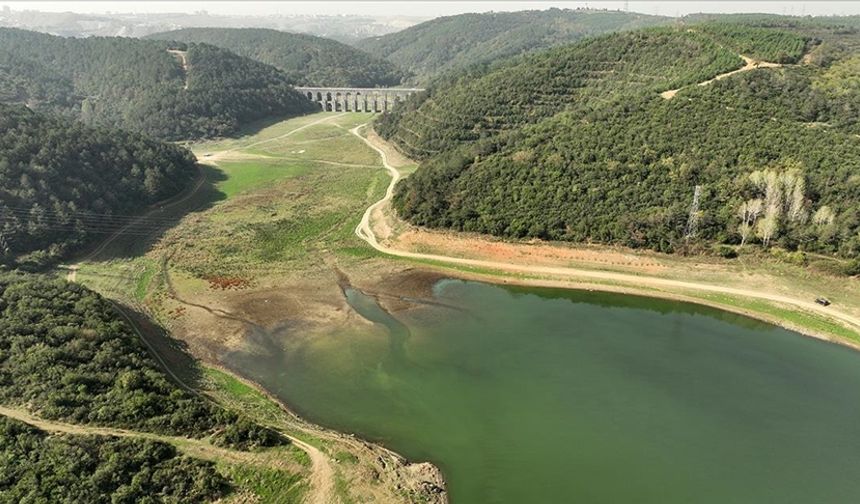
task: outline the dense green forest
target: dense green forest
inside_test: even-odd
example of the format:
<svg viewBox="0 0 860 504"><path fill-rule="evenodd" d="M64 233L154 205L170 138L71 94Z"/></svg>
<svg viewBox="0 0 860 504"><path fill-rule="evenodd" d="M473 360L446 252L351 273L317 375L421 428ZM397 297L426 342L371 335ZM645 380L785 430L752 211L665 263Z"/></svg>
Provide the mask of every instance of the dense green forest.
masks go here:
<svg viewBox="0 0 860 504"><path fill-rule="evenodd" d="M138 134L85 126L74 120L36 113L23 106L0 104L0 263L40 265L118 229L122 221L121 216L132 214L152 203L165 199L181 191L193 177L195 160L190 152L180 147L152 140Z"/></svg>
<svg viewBox="0 0 860 504"><path fill-rule="evenodd" d="M60 108L68 108L73 106L74 90L70 81L61 77L54 72L37 62L27 60L7 51L0 47L0 96L0 102L14 102L25 103L29 106L35 108L45 104L53 104Z"/></svg>
<svg viewBox="0 0 860 504"><path fill-rule="evenodd" d="M759 13L731 13L727 14L707 13L698 13L684 16L681 21L688 24L706 23L729 23L760 27L814 29L822 27L830 29L847 30L860 29L860 16L856 15L842 16L800 16Z"/></svg>
<svg viewBox="0 0 860 504"><path fill-rule="evenodd" d="M597 37L575 44L499 63L487 68L477 68L438 81L425 92L414 95L374 124L377 130L384 138L393 139L408 154L417 158L425 158L445 151L460 143L473 141L547 118L570 106L586 110L635 93L656 93L707 79L743 65L743 61L734 53L720 47L705 35L672 28L654 28Z"/></svg>
<svg viewBox="0 0 860 504"><path fill-rule="evenodd" d="M696 26L692 29L700 30L712 37L715 41L736 52L754 59L777 63L797 63L807 50L808 38L788 31L729 23L708 23Z"/></svg>
<svg viewBox="0 0 860 504"><path fill-rule="evenodd" d="M69 504L90 503L118 504L123 503L199 503L216 501L226 495L230 489L228 481L215 471L213 464L179 455L173 446L155 441L125 438L49 434L26 424L0 416L0 503L65 503Z"/></svg>
<svg viewBox="0 0 860 504"><path fill-rule="evenodd" d="M235 132L242 123L268 117L302 114L314 110L313 106L292 88L286 75L275 68L213 46L198 44L173 46L166 41L147 41L117 37L65 38L10 28L0 28L0 97L3 101L25 103L39 110L57 112L81 119L86 123L126 129L144 133L154 137L173 140L229 135ZM188 68L186 72L178 55L167 52L170 48L186 50Z"/></svg>
<svg viewBox="0 0 860 504"><path fill-rule="evenodd" d="M155 362L126 320L121 317L110 302L82 286L30 276L7 275L0 280L0 403L24 407L39 417L79 423L126 428L157 433L194 437L210 436L214 443L243 449L282 444L286 442L279 434L184 390L169 380Z"/></svg>
<svg viewBox="0 0 860 504"><path fill-rule="evenodd" d="M609 93L584 95L574 104L559 103L553 116L532 105L533 88L503 80L511 75L540 73L527 61L486 74L512 93L490 113L519 102L530 103L519 117L537 116L537 120L511 122L493 132L485 126L492 113L470 123L461 123L451 107L434 103L434 95L461 94L469 84L457 82L413 101L412 107L386 117L378 128L411 154L433 152L420 169L397 187L394 204L401 215L416 224L508 236L618 244L670 252L721 243L739 245L756 244L832 254L854 259L845 272L860 274L860 158L860 88L855 84L859 58L846 51L845 41L837 37L814 49L820 57L807 65L750 71L704 86L687 86L669 101L658 96L656 87L608 87ZM769 31L763 39L763 51L784 51L795 59L798 36L774 37ZM746 44L762 30L718 27L711 29ZM443 138L430 136L428 117L448 135ZM700 192L699 208L690 212L697 185ZM604 42L634 35L624 34L603 38ZM564 54L556 49L539 56Z"/></svg>
<svg viewBox="0 0 860 504"><path fill-rule="evenodd" d="M220 47L241 55L273 66L283 71L294 85L326 86L339 87L349 86L360 87L381 87L398 85L405 76L394 64L337 41L311 35L291 33L268 29L248 28L187 28L149 35L148 39L166 40L190 43L205 43Z"/></svg>
<svg viewBox="0 0 860 504"><path fill-rule="evenodd" d="M388 35L358 41L357 46L372 54L381 56L416 75L419 82L425 83L438 74L464 69L473 65L486 63L503 58L569 43L587 37L605 33L671 23L671 18L618 11L551 9L542 11L533 11L474 13L437 18Z"/></svg>

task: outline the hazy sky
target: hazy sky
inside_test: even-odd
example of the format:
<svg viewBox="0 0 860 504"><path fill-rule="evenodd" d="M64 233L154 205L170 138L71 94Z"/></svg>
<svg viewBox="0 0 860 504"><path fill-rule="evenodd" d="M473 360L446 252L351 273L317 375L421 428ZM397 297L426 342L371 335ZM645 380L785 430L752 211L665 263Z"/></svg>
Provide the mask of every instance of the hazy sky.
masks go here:
<svg viewBox="0 0 860 504"><path fill-rule="evenodd" d="M349 1L273 1L269 2L245 1L71 1L0 1L0 6L7 5L16 10L70 11L86 13L127 12L151 13L160 12L191 12L203 10L213 14L263 15L282 14L338 14L405 15L431 17L469 12L504 11L557 7L566 8L586 7L614 9L624 9L625 1L455 1ZM764 12L799 15L860 14L860 1L760 1L726 1L710 0L688 1L667 1L629 0L629 11L675 16L698 12Z"/></svg>

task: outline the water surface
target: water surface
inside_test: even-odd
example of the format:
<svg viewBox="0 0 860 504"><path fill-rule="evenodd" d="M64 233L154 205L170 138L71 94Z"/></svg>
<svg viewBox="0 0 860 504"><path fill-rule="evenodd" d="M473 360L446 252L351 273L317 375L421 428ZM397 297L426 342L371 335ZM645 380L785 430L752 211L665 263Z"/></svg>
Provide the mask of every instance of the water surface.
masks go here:
<svg viewBox="0 0 860 504"><path fill-rule="evenodd" d="M321 337L299 337L287 328L276 334L255 334L260 350L229 356L229 363L268 388L304 416L320 424L380 442L414 460L430 460L443 468L453 504L530 503L755 503L860 503L860 353L738 316L689 304L612 294L504 287L445 279L434 287L437 298L462 310L433 306L391 316L359 291L348 291L351 306L376 325L375 330L358 329Z"/></svg>

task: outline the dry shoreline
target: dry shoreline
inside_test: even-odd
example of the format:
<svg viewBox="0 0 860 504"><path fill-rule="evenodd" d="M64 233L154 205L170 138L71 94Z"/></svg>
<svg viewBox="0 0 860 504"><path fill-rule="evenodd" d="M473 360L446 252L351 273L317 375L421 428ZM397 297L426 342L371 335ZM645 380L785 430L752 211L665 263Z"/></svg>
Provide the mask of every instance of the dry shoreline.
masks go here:
<svg viewBox="0 0 860 504"><path fill-rule="evenodd" d="M860 351L860 343L819 330L790 322L770 314L684 294L684 290L700 290L705 294L727 295L736 298L745 294L737 289L708 283L684 282L656 276L641 276L612 272L605 272L595 268L559 268L496 262L489 260L447 256L439 254L407 251L379 241L375 233L372 220L374 211L389 206L394 185L401 177L400 171L387 160L392 151L403 156L393 146L376 135L361 136L356 128L351 131L379 154L385 168L393 176L385 196L367 209L355 233L358 237L383 254L405 260L432 261L440 264L436 267L444 271L454 271L453 276L469 277L495 284L512 284L528 286L568 288L623 293L665 299L690 302L746 316L791 330L810 337L835 343ZM809 314L807 303L785 296L775 296L765 292L749 291L747 295L759 301L778 306L785 306L797 313ZM860 325L857 318L844 313L822 311L818 316L856 333ZM517 275L543 275L559 277L573 277L569 280L526 278ZM498 274L484 274L464 271L462 267L483 269L500 272ZM604 283L584 281L576 278L589 277L599 281L627 284L618 286ZM650 288L635 287L638 281L645 285L650 284ZM667 290L673 288L683 292L674 292Z"/></svg>
<svg viewBox="0 0 860 504"><path fill-rule="evenodd" d="M753 310L746 310L736 306L728 305L678 293L666 291L644 289L628 286L572 281L514 277L456 270L452 273L444 267L440 267L436 271L448 278L482 282L499 286L509 285L514 286L602 292L622 294L634 296L687 303L708 307L743 316L788 330L805 336L854 349L860 352L860 343L849 340L834 337L824 332L819 332L803 326L792 324L773 316Z"/></svg>

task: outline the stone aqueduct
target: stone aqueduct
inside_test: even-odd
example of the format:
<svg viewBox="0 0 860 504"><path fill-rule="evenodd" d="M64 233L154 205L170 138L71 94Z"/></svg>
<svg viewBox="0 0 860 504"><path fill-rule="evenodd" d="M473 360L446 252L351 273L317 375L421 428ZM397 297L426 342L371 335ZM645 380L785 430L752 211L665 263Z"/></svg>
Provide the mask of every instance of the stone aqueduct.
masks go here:
<svg viewBox="0 0 860 504"><path fill-rule="evenodd" d="M321 87L296 87L295 89L319 105L325 111L379 112L387 112L398 102L404 99L411 94L424 90L420 88L343 88Z"/></svg>

